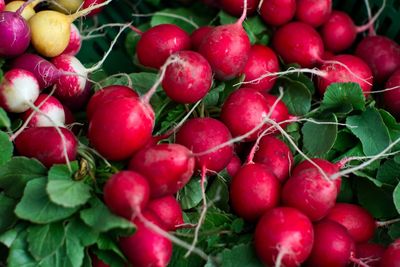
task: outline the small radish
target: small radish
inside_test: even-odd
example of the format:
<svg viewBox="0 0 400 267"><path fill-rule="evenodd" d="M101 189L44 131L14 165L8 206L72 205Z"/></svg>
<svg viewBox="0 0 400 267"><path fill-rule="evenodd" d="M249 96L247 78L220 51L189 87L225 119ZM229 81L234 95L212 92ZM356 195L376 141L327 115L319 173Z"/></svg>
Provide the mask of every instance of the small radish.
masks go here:
<svg viewBox="0 0 400 267"><path fill-rule="evenodd" d="M191 151L182 145L176 144L160 144L143 148L134 155L129 164L129 169L137 172L141 174L146 178L150 185L151 195L152 198L160 197L177 193L181 189L188 183L194 171L195 163L195 159L191 155Z"/></svg>
<svg viewBox="0 0 400 267"><path fill-rule="evenodd" d="M266 212L257 224L254 236L256 252L258 256L263 262L269 266L278 266L293 267L298 266L306 260L310 254L313 246L314 238L314 233L312 224L306 216L297 210L289 207L278 207Z"/></svg>
<svg viewBox="0 0 400 267"><path fill-rule="evenodd" d="M3 79L0 84L0 107L2 107L7 111L17 113L21 113L27 111L35 100L39 97L39 86L38 82L32 73L22 69L12 69L4 74Z"/></svg>
<svg viewBox="0 0 400 267"><path fill-rule="evenodd" d="M190 36L183 30L179 27L175 25L171 24L162 24L151 28L145 32L141 33L141 37L136 47L136 51L139 62L143 65L147 67L156 68L160 68L166 61L169 56L175 52L190 49Z"/></svg>
<svg viewBox="0 0 400 267"><path fill-rule="evenodd" d="M130 219L142 212L148 203L150 192L150 187L146 179L138 173L131 171L121 171L111 176L107 181L103 189L105 203L112 212L120 216Z"/></svg>
<svg viewBox="0 0 400 267"><path fill-rule="evenodd" d="M283 59L287 64L292 63L297 63L303 67L313 67L319 62L320 62L324 52L324 47L322 39L316 30L308 24L301 22L291 22L279 28L273 37L273 46L275 50Z"/></svg>
<svg viewBox="0 0 400 267"><path fill-rule="evenodd" d="M235 176L240 169L242 164L240 159L235 153L226 167L226 170L230 177L231 175L231 177Z"/></svg>
<svg viewBox="0 0 400 267"><path fill-rule="evenodd" d="M130 97L139 97L139 96L134 90L129 87L120 85L111 85L106 87L105 87L98 91L91 97L86 109L88 120L89 118L89 122L93 116L94 112L99 109L108 102L113 100L117 98Z"/></svg>
<svg viewBox="0 0 400 267"><path fill-rule="evenodd" d="M264 164L276 177L280 182L284 182L288 177L291 169L294 162L292 153L287 145L282 141L273 136L263 136L259 142L258 149L255 153L254 158L254 162Z"/></svg>
<svg viewBox="0 0 400 267"><path fill-rule="evenodd" d="M27 21L34 15L36 14L34 7L40 2L38 1L33 1L25 7L21 14L22 17ZM26 1L11 1L4 7L4 11L16 12L25 2ZM0 10L1 12L1 7Z"/></svg>
<svg viewBox="0 0 400 267"><path fill-rule="evenodd" d="M211 87L213 79L212 78L212 71L211 67L205 58L199 53L192 51L180 51L173 54L179 60L169 65L166 69L165 76L162 83L162 87L168 97L177 102L188 104L197 102L206 95Z"/></svg>
<svg viewBox="0 0 400 267"><path fill-rule="evenodd" d="M362 59L368 64L372 71L377 82L381 83L387 80L396 70L400 68L400 45L394 41L384 36L367 36L357 46L355 54Z"/></svg>
<svg viewBox="0 0 400 267"><path fill-rule="evenodd" d="M335 83L353 82L359 84L365 96L368 96L372 89L373 81L373 75L371 70L365 62L361 59L355 56L351 55L338 55L333 58L325 63L320 67L321 71L325 72L325 76L318 76L318 90L322 96L325 92L327 87L332 84ZM342 63L338 65L336 62ZM345 69L344 65L347 66Z"/></svg>
<svg viewBox="0 0 400 267"><path fill-rule="evenodd" d="M386 250L382 257L381 262L379 266L382 267L399 267L400 265L400 239L397 239L391 244L389 246Z"/></svg>
<svg viewBox="0 0 400 267"><path fill-rule="evenodd" d="M380 265L381 259L386 250L384 246L378 244L368 243L363 243L359 244L356 244L356 257L362 261L363 261L368 264L369 267L379 267Z"/></svg>
<svg viewBox="0 0 400 267"><path fill-rule="evenodd" d="M48 168L55 164L62 164L67 163L67 155L69 161L75 160L77 152L78 141L72 132L65 128L44 127L27 128L19 134L15 140L15 147L19 154L23 156L36 158Z"/></svg>
<svg viewBox="0 0 400 267"><path fill-rule="evenodd" d="M221 8L222 9L226 12L234 16L238 17L242 14L243 10L244 2L243 0L218 0L215 2L218 2ZM254 14L257 8L259 1L260 0L248 0L247 3L247 9L248 15L250 15Z"/></svg>
<svg viewBox="0 0 400 267"><path fill-rule="evenodd" d="M232 179L230 187L230 201L233 209L237 215L248 221L255 221L262 216L265 212L278 205L280 194L280 184L276 177L269 171L271 170L262 164L250 163L251 164L244 165Z"/></svg>
<svg viewBox="0 0 400 267"><path fill-rule="evenodd" d="M242 25L246 17L247 11L247 0L244 0L244 6L242 15L236 23L218 26L212 29L210 33L206 35L204 40L199 47L199 52L207 59L215 73L217 79L222 80L229 80L235 77L243 71L249 56L251 47L250 41L248 36Z"/></svg>
<svg viewBox="0 0 400 267"><path fill-rule="evenodd" d="M332 10L332 0L321 0L317 1L313 0L298 0L296 10L296 17L298 20L308 24L316 28L320 26L328 20Z"/></svg>
<svg viewBox="0 0 400 267"><path fill-rule="evenodd" d="M165 226L167 231L173 231L177 229L180 225L184 224L183 215L181 207L178 201L171 195L160 198L151 200L147 205L146 209L152 212L162 221Z"/></svg>
<svg viewBox="0 0 400 267"><path fill-rule="evenodd" d="M386 83L386 88L395 88L392 90L390 90L383 92L383 102L385 106L392 114L398 118L400 118L400 68L395 72L394 72Z"/></svg>
<svg viewBox="0 0 400 267"><path fill-rule="evenodd" d="M209 34L214 27L212 26L202 26L192 32L191 37L190 35L191 41L191 46L194 51L196 51L198 50L206 35Z"/></svg>
<svg viewBox="0 0 400 267"><path fill-rule="evenodd" d="M268 72L278 72L280 68L278 59L274 51L268 47L261 45L252 45L250 53L249 58L242 73L245 75L244 83L253 80ZM268 77L252 83L247 83L246 86L247 87L256 89L260 91L267 91L271 90L274 85L276 81L276 77Z"/></svg>
<svg viewBox="0 0 400 267"><path fill-rule="evenodd" d="M259 13L264 22L270 25L274 26L278 26L283 25L287 23L292 20L295 14L296 10L296 0L262 0L261 3L262 3L259 10Z"/></svg>
<svg viewBox="0 0 400 267"><path fill-rule="evenodd" d="M74 56L77 55L81 48L82 44L82 39L79 30L75 25L76 24L71 24L71 32L69 41L68 45L64 51L63 50L62 54Z"/></svg>
<svg viewBox="0 0 400 267"><path fill-rule="evenodd" d="M38 113L35 113L32 118L28 123L28 127L49 127L54 126L54 121L57 126L63 126L65 123L65 114L64 109L61 103L54 97L50 96L46 94L41 94L34 103L35 106L39 108L41 112L45 114L51 118L51 121L43 115ZM30 109L22 114L22 118L25 122L34 110Z"/></svg>
<svg viewBox="0 0 400 267"><path fill-rule="evenodd" d="M84 0L83 3L82 9L88 8L93 5L96 5L105 2L105 0ZM105 8L104 6L99 8L98 8L90 12L87 16L90 17L94 16L100 13Z"/></svg>
<svg viewBox="0 0 400 267"><path fill-rule="evenodd" d="M5 4L4 0L0 0L0 12L4 10Z"/></svg>
<svg viewBox="0 0 400 267"><path fill-rule="evenodd" d="M280 123L284 121L291 120L295 120L296 118L290 115L289 112L288 108L285 103L281 100L278 100L278 96L272 95L264 91L262 94L264 97L267 103L268 107L268 112L270 115L270 119L276 122ZM284 129L289 122L281 124L281 125ZM274 109L271 111L272 107Z"/></svg>

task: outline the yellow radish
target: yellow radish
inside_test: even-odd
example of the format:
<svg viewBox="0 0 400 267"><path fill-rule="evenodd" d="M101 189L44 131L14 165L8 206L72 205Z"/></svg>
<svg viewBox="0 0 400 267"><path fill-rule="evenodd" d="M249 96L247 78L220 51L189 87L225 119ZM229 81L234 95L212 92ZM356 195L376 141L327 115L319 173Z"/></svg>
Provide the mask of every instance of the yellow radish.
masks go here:
<svg viewBox="0 0 400 267"><path fill-rule="evenodd" d="M82 6L83 2L83 0L55 0L54 3L51 4L51 8L55 10L66 14L70 14L75 12Z"/></svg>
<svg viewBox="0 0 400 267"><path fill-rule="evenodd" d="M30 18L36 14L34 7L41 1L33 1L33 2L27 5L22 12L21 15L24 19L28 21ZM9 2L5 7L4 11L9 11L14 12L18 10L25 2L26 1L11 1L13 2Z"/></svg>

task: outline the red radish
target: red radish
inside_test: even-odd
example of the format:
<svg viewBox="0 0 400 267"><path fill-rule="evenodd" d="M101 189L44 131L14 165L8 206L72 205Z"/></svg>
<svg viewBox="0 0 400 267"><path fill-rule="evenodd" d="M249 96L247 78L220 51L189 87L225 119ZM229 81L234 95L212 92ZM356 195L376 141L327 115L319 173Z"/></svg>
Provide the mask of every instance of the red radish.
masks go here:
<svg viewBox="0 0 400 267"><path fill-rule="evenodd" d="M321 0L317 1L313 0L298 0L297 3L296 13L296 17L298 20L308 24L314 27L319 27L328 20L332 10L332 0Z"/></svg>
<svg viewBox="0 0 400 267"><path fill-rule="evenodd" d="M56 79L59 75L59 71L52 63L41 57L34 54L26 53L14 59L11 66L13 68L18 68L26 70L32 73L35 77L39 83L39 86L41 90L53 85L55 83Z"/></svg>
<svg viewBox="0 0 400 267"><path fill-rule="evenodd" d="M355 242L365 242L371 239L375 233L376 225L375 221L372 215L366 210L358 205L345 203L337 203L330 211L326 218L330 220L335 221L340 224L344 226L348 231L350 235Z"/></svg>
<svg viewBox="0 0 400 267"><path fill-rule="evenodd" d="M178 201L171 195L160 198L152 200L147 204L146 209L152 212L162 221L165 226L167 231L173 231L177 229L177 226L181 225L184 223L182 210L180 205Z"/></svg>
<svg viewBox="0 0 400 267"><path fill-rule="evenodd" d="M372 88L373 80L373 76L371 71L367 64L361 59L355 56L351 55L339 55L332 58L332 60L325 63L320 67L321 71L327 73L323 76L318 77L318 90L322 96L325 92L327 87L334 83L353 82L359 84L365 96L368 96ZM336 62L342 63L338 65Z"/></svg>
<svg viewBox="0 0 400 267"><path fill-rule="evenodd" d="M26 129L16 137L15 142L16 149L20 155L28 157L33 157L37 159L49 168L55 164L62 164L66 163L66 155L69 161L75 160L77 152L78 141L72 132L65 128L59 128L60 132L54 127L36 127Z"/></svg>
<svg viewBox="0 0 400 267"><path fill-rule="evenodd" d="M287 23L292 20L295 14L296 10L296 0L262 0L261 6L259 10L259 13L262 19L268 24L274 26L278 26L283 25Z"/></svg>
<svg viewBox="0 0 400 267"><path fill-rule="evenodd" d="M183 30L177 26L172 24L163 24L150 28L147 32L142 33L141 37L136 47L136 51L138 58L139 62L146 67L159 68L164 64L169 56L175 52L190 49L190 36Z"/></svg>
<svg viewBox="0 0 400 267"><path fill-rule="evenodd" d="M198 50L206 35L209 34L214 27L210 26L204 26L200 27L194 31L192 33L190 37L191 39L191 45L192 49L196 51Z"/></svg>
<svg viewBox="0 0 400 267"><path fill-rule="evenodd" d="M254 156L254 162L263 164L275 175L277 179L281 182L285 181L288 177L294 161L292 153L287 145L282 141L273 136L263 136L260 141L256 152Z"/></svg>
<svg viewBox="0 0 400 267"><path fill-rule="evenodd" d="M0 0L0 12L4 10L5 4L4 0Z"/></svg>
<svg viewBox="0 0 400 267"><path fill-rule="evenodd" d="M384 36L367 36L357 46L355 54L362 59L368 64L372 71L377 82L381 83L387 80L396 70L400 68L400 45L394 41Z"/></svg>
<svg viewBox="0 0 400 267"><path fill-rule="evenodd" d="M327 220L320 221L314 227L314 245L311 254L306 263L306 266L315 267L345 267L350 261L351 256L355 250L355 244L351 237L343 226L335 222Z"/></svg>
<svg viewBox="0 0 400 267"><path fill-rule="evenodd" d="M227 172L231 177L235 176L240 169L242 164L240 159L235 153L226 167Z"/></svg>
<svg viewBox="0 0 400 267"><path fill-rule="evenodd" d="M274 51L268 47L261 45L256 44L251 47L249 58L246 64L242 74L246 75L245 76L244 82L252 81L252 80L256 79L262 75L269 72L273 73L279 71L279 62L277 57ZM274 85L276 81L276 77L268 77L252 83L247 83L246 86L247 87L256 89L260 91L267 91L271 90Z"/></svg>
<svg viewBox="0 0 400 267"><path fill-rule="evenodd" d="M185 146L191 150L194 154L205 152L231 140L231 135L227 127L221 122L212 118L196 118L189 120L181 127L176 136L176 142ZM224 169L230 161L233 155L233 145L229 144L209 153L196 157L196 164L198 169L202 169L204 167L208 170L218 172Z"/></svg>
<svg viewBox="0 0 400 267"><path fill-rule="evenodd" d="M73 24L71 24L71 32L69 41L68 45L64 51L61 53L65 55L69 55L73 56L77 55L80 50L82 45L82 41L80 33L78 28Z"/></svg>
<svg viewBox="0 0 400 267"><path fill-rule="evenodd" d="M242 15L236 23L218 26L212 29L205 37L199 48L199 52L207 59L215 73L217 79L222 80L229 80L235 77L242 72L247 62L251 47L250 41L248 36L242 25L247 13L247 0L244 0L244 6Z"/></svg>
<svg viewBox="0 0 400 267"><path fill-rule="evenodd" d="M267 103L268 107L268 113L270 113L270 119L274 121L279 123L291 119L295 120L295 117L292 117L289 113L289 111L286 105L282 100L278 100L278 97L270 94L264 91L262 94L264 97ZM281 125L284 129L289 122L281 124ZM274 106L274 108L271 113L271 109L273 108Z"/></svg>
<svg viewBox="0 0 400 267"><path fill-rule="evenodd" d="M35 113L32 118L28 124L28 127L49 127L54 126L54 122L58 126L63 126L65 123L65 114L64 109L61 103L54 97L50 96L46 94L41 94L34 103L35 107L39 107L40 111L50 117L52 121L51 121L45 116L43 114ZM22 118L25 122L34 110L30 109L22 114Z"/></svg>
<svg viewBox="0 0 400 267"><path fill-rule="evenodd" d="M313 67L319 62L320 62L324 52L324 46L321 37L315 29L307 24L302 22L291 22L278 29L273 37L273 46L275 50L283 59L287 64L292 63L297 63L304 67Z"/></svg>
<svg viewBox="0 0 400 267"><path fill-rule="evenodd" d="M168 97L177 102L187 104L196 102L203 98L208 92L211 87L213 79L212 78L212 71L211 67L205 58L199 53L192 51L180 51L172 55L177 58L178 61L170 64L166 69L165 76L162 83L162 87Z"/></svg>
<svg viewBox="0 0 400 267"><path fill-rule="evenodd" d="M230 187L230 201L233 209L237 215L248 221L255 221L260 217L268 210L278 205L280 194L280 184L276 177L272 174L268 168L262 164L250 163L251 164L244 165L233 178Z"/></svg>
<svg viewBox="0 0 400 267"><path fill-rule="evenodd" d="M85 9L91 6L99 4L105 2L105 0L84 0L83 3L83 7L81 8ZM87 16L89 17L94 16L100 13L104 8L104 6L99 8L98 8L90 12Z"/></svg>
<svg viewBox="0 0 400 267"><path fill-rule="evenodd" d="M335 204L338 192L336 184L334 181L329 180L325 177L316 169L308 169L291 176L285 184L282 191L282 198L284 205L296 208L305 214L313 221L317 221L326 216Z"/></svg>
<svg viewBox="0 0 400 267"><path fill-rule="evenodd" d="M381 262L379 266L382 267L399 267L400 265L400 239L397 239L391 244L389 246L386 250L382 257Z"/></svg>
<svg viewBox="0 0 400 267"><path fill-rule="evenodd" d="M278 266L293 267L298 266L306 260L310 254L313 246L314 234L312 223L310 221L306 216L297 210L289 207L278 207L266 212L257 224L254 236L256 252L262 261L269 266Z"/></svg>
<svg viewBox="0 0 400 267"><path fill-rule="evenodd" d="M102 108L102 106L111 101L117 98L132 97L137 97L139 96L134 90L129 87L120 85L112 85L105 87L98 91L91 97L86 109L88 119L91 120L95 111Z"/></svg>
<svg viewBox="0 0 400 267"><path fill-rule="evenodd" d="M324 53L322 59L323 61L321 62L332 60L335 56L335 54L329 51L324 51Z"/></svg>
<svg viewBox="0 0 400 267"><path fill-rule="evenodd" d="M125 218L130 219L132 218L144 210L148 202L150 193L150 187L146 179L138 173L131 171L122 171L111 176L106 183L103 189L104 195L104 200L109 209L114 213Z"/></svg>
<svg viewBox="0 0 400 267"><path fill-rule="evenodd" d="M24 112L30 108L30 103L32 104L38 98L39 94L39 85L36 79L32 73L22 69L12 69L4 74L4 76L0 84L0 106L9 112L20 113Z"/></svg>
<svg viewBox="0 0 400 267"><path fill-rule="evenodd" d="M129 164L129 169L136 171L144 176L150 184L151 197L155 198L177 193L181 189L187 184L193 174L195 165L195 159L191 155L191 151L179 144L160 144L144 148L136 152Z"/></svg>
<svg viewBox="0 0 400 267"><path fill-rule="evenodd" d="M242 14L244 6L244 1L242 0L218 0L215 2L218 2L221 8L222 9L226 12L234 16L238 17ZM247 11L248 15L250 15L254 14L257 8L259 1L260 0L248 0L247 3Z"/></svg>
<svg viewBox="0 0 400 267"><path fill-rule="evenodd" d="M135 152L145 145L151 137L154 124L154 112L149 104L139 98L131 97L124 97L115 99L98 108L94 113L89 124L88 135L90 142L97 151L109 160L121 160L129 158Z"/></svg>
<svg viewBox="0 0 400 267"><path fill-rule="evenodd" d="M132 266L139 267L166 267L171 259L173 246L170 240L154 232L140 220L136 218L133 222L137 227L136 232L132 235L128 237L122 237L119 241L119 246L128 259ZM162 228L162 223L153 213L146 211L148 212L144 212L143 217L150 222Z"/></svg>
<svg viewBox="0 0 400 267"><path fill-rule="evenodd" d="M398 118L400 117L400 68L395 72L393 74L386 83L386 88L395 88L392 90L390 90L383 92L383 101L386 108L394 115Z"/></svg>
<svg viewBox="0 0 400 267"><path fill-rule="evenodd" d="M368 243L363 243L359 244L356 244L356 257L367 264L368 266L373 267L379 267L381 259L386 250L384 246L378 244Z"/></svg>

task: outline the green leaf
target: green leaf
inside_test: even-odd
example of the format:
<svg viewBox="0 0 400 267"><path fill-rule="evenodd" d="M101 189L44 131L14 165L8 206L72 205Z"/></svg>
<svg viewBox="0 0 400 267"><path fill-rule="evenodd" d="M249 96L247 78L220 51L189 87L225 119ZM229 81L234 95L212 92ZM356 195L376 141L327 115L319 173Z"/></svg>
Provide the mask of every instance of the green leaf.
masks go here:
<svg viewBox="0 0 400 267"><path fill-rule="evenodd" d="M324 94L324 96L321 105L321 110L328 110L331 112L342 114L347 114L354 110L365 110L365 97L359 85L355 83L334 83L329 86Z"/></svg>
<svg viewBox="0 0 400 267"><path fill-rule="evenodd" d="M118 229L126 231L128 233L133 233L135 228L133 224L129 221L121 217L112 214L109 210L101 201L96 198L92 198L89 203L90 203L91 207L87 209L82 210L80 214L81 218L87 225L100 232L106 232L113 229Z"/></svg>
<svg viewBox="0 0 400 267"><path fill-rule="evenodd" d="M399 182L395 189L393 193L393 201L396 208L399 214L400 214L400 184Z"/></svg>
<svg viewBox="0 0 400 267"><path fill-rule="evenodd" d="M110 255L112 260L118 262L122 260L125 261L127 260L116 243L114 239L113 239L109 236L105 234L101 234L98 239L96 243L98 249L96 253L99 257L101 259L112 266L114 266L114 262L110 262L108 257L104 257L104 253Z"/></svg>
<svg viewBox="0 0 400 267"><path fill-rule="evenodd" d="M337 124L337 120L336 115L332 114L324 120L316 120L316 123L310 121L306 122L302 128L303 140L304 147L307 151L309 155L316 156L320 156L328 152L332 148L335 143L337 136L338 128ZM318 124L318 122L333 123L331 124Z"/></svg>
<svg viewBox="0 0 400 267"><path fill-rule="evenodd" d="M332 148L340 152L344 152L354 147L354 144L358 142L358 139L346 128L339 130L334 146Z"/></svg>
<svg viewBox="0 0 400 267"><path fill-rule="evenodd" d="M386 161L379 167L376 178L383 183L390 185L396 186L399 183L400 179L400 165L395 161L396 160L390 159Z"/></svg>
<svg viewBox="0 0 400 267"><path fill-rule="evenodd" d="M127 266L126 261L113 251L107 250L100 250L96 249L95 252L96 256L105 263L109 265L109 266L118 267L122 267ZM117 248L116 244L115 247Z"/></svg>
<svg viewBox="0 0 400 267"><path fill-rule="evenodd" d="M28 228L28 234L27 239L29 246L29 250L34 257L39 260L48 256L52 254L63 244L65 237L64 225L60 222L58 223L47 224L41 225L33 225Z"/></svg>
<svg viewBox="0 0 400 267"><path fill-rule="evenodd" d="M400 238L400 223L398 222L396 223L395 223L389 226L389 230L388 233L393 240L395 240L399 238Z"/></svg>
<svg viewBox="0 0 400 267"><path fill-rule="evenodd" d="M217 207L225 211L229 211L229 191L227 183L220 178L221 177L216 177L212 183L207 191L207 195L206 195L209 201L213 201L216 207Z"/></svg>
<svg viewBox="0 0 400 267"><path fill-rule="evenodd" d="M158 77L159 76L155 73L144 72L141 72L137 73L133 73L129 75L132 81L132 85L138 93L142 95L146 93L153 86L156 81ZM157 91L162 90L161 87L158 87Z"/></svg>
<svg viewBox="0 0 400 267"><path fill-rule="evenodd" d="M9 196L15 198L19 198L22 196L25 186L28 181L46 176L47 171L45 167L38 161L34 159L29 159L25 157L15 157L0 167L0 188L4 189L5 193Z"/></svg>
<svg viewBox="0 0 400 267"><path fill-rule="evenodd" d="M8 197L2 192L0 194L0 215L1 213L0 220L0 233L4 231L12 225L14 224L17 218L15 217L14 210L17 203L17 201L13 199Z"/></svg>
<svg viewBox="0 0 400 267"><path fill-rule="evenodd" d="M67 234L64 244L60 247L58 249L55 253L47 257L40 262L40 267L79 267L82 265L84 257L84 248L79 242L78 238L74 236L68 236Z"/></svg>
<svg viewBox="0 0 400 267"><path fill-rule="evenodd" d="M37 263L28 251L28 244L26 240L26 233L21 233L15 240L10 248L9 254L7 260L7 267L38 267Z"/></svg>
<svg viewBox="0 0 400 267"><path fill-rule="evenodd" d="M46 179L40 178L31 181L27 183L23 196L21 200L16 207L15 212L17 216L21 219L27 220L34 223L42 224L54 222L68 217L77 211L77 208L67 208L59 206L51 202L47 194L46 189Z"/></svg>
<svg viewBox="0 0 400 267"><path fill-rule="evenodd" d="M204 101L205 108L206 107L211 107L216 106L218 105L220 93L224 91L225 87L225 83L221 83L211 90L210 91L205 97L203 101Z"/></svg>
<svg viewBox="0 0 400 267"><path fill-rule="evenodd" d="M93 245L97 241L99 234L99 232L88 226L79 218L77 217L75 218L69 222L66 228L66 232L68 236L73 236L77 237L80 241L81 244L86 247L87 246Z"/></svg>
<svg viewBox="0 0 400 267"><path fill-rule="evenodd" d="M311 106L311 102L312 96L309 90L305 84L299 81L290 79L289 77L284 77L283 79L285 91L282 100L287 106L291 114L300 116L305 114L310 111Z"/></svg>
<svg viewBox="0 0 400 267"><path fill-rule="evenodd" d="M0 128L10 128L11 126L11 122L6 112L3 108L0 107Z"/></svg>
<svg viewBox="0 0 400 267"><path fill-rule="evenodd" d="M190 209L197 206L202 200L202 196L200 184L200 180L195 178L192 178L186 186L180 191L179 195L179 199L183 209L185 210Z"/></svg>
<svg viewBox="0 0 400 267"><path fill-rule="evenodd" d="M64 207L71 208L79 206L85 204L89 200L90 196L91 187L83 181L76 181L72 180L73 173L71 173L66 165L55 165L50 169L48 178L49 180L46 189L50 199L54 203L60 205ZM73 162L71 165L74 172L78 170L78 166L77 162Z"/></svg>
<svg viewBox="0 0 400 267"><path fill-rule="evenodd" d="M348 126L351 132L359 138L362 144L363 150L366 156L371 156L375 155L379 153L387 147L391 142L388 130L386 126L383 122L382 118L380 114L376 109L372 108L367 108L361 115L349 116L346 121L346 124L353 126L352 128Z"/></svg>
<svg viewBox="0 0 400 267"><path fill-rule="evenodd" d="M0 242L6 246L6 247L10 248L21 232L26 232L27 225L25 224L27 223L19 223L11 229L7 231L2 233L0 236Z"/></svg>
<svg viewBox="0 0 400 267"><path fill-rule="evenodd" d="M218 256L220 262L222 267L240 267L244 266L249 267L260 267L264 266L259 260L255 253L255 250L252 244L242 244L237 246L236 246L231 249L226 249L221 253ZM216 266L210 260L204 267L212 267Z"/></svg>
<svg viewBox="0 0 400 267"><path fill-rule="evenodd" d="M9 137L5 132L1 131L0 132L0 165L2 165L11 159L11 158L13 154L13 145L11 141L10 142Z"/></svg>

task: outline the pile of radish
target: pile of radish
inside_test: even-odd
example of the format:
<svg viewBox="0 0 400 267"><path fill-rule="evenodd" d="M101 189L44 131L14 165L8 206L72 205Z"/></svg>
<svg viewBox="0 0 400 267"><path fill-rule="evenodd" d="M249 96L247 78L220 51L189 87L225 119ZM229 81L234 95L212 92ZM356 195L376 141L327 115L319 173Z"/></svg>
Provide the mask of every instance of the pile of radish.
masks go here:
<svg viewBox="0 0 400 267"><path fill-rule="evenodd" d="M196 266L271 266L400 267L400 184L398 178L400 162L400 46L397 39L382 35L381 18L389 7L385 1L371 10L367 0L363 20L353 21L353 17L330 0L237 0L149 2L154 12L136 25L129 21L112 21L108 24L98 25L99 20L114 17L104 13L121 4L114 0L96 0L0 1L0 266L131 266L135 267ZM95 38L105 38L101 31L111 31L115 26L120 28L97 63L81 61L86 56L79 51ZM124 74L117 65L113 73L99 72L119 48L121 34L126 36L124 52L131 64Z"/></svg>

